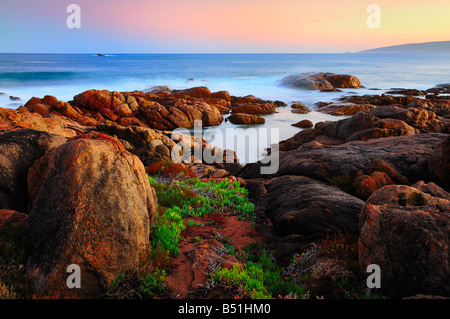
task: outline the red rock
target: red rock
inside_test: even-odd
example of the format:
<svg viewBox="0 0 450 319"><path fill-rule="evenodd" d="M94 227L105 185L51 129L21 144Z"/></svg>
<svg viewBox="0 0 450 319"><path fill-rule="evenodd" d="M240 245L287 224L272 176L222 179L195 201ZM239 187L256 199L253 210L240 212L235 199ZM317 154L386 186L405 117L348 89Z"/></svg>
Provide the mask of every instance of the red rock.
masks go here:
<svg viewBox="0 0 450 319"><path fill-rule="evenodd" d="M84 126L95 126L99 123L98 122L95 118L87 116L82 115L76 119L77 123Z"/></svg>
<svg viewBox="0 0 450 319"><path fill-rule="evenodd" d="M123 117L130 117L134 114L133 113L128 104L124 103L122 103L113 109L113 110L118 116Z"/></svg>
<svg viewBox="0 0 450 319"><path fill-rule="evenodd" d="M373 172L370 176L366 175L362 175L357 177L354 182L353 187L355 191L356 196L365 200L369 198L371 194L380 188L388 185L392 184L392 181L386 173L382 172Z"/></svg>
<svg viewBox="0 0 450 319"><path fill-rule="evenodd" d="M37 113L41 115L45 115L49 114L52 110L52 107L46 104L39 103L32 105L32 111Z"/></svg>
<svg viewBox="0 0 450 319"><path fill-rule="evenodd" d="M120 117L110 109L106 108L103 108L99 110L99 113L105 118L112 121L115 121Z"/></svg>
<svg viewBox="0 0 450 319"><path fill-rule="evenodd" d="M67 118L62 117L50 114L45 117L37 113L33 113L28 111L24 111L24 108L17 110L0 108L0 132L10 130L17 128L27 128L39 131L42 131L66 137L71 137L85 130L79 124Z"/></svg>
<svg viewBox="0 0 450 319"><path fill-rule="evenodd" d="M32 106L36 104L47 104L45 103L41 100L42 99L36 97L32 97L31 99L26 102L24 106L30 109L32 109Z"/></svg>
<svg viewBox="0 0 450 319"><path fill-rule="evenodd" d="M82 138L74 139L47 153L29 172L29 180L37 181L37 193L31 195L35 198L29 218L28 229L28 237L30 244L30 255L28 265L28 271L35 280L36 295L57 293L61 297L72 297L93 298L104 292L125 267L135 268L148 256L150 223L156 216L157 200L154 192L149 183L142 163L136 156L117 148L118 142L109 137L98 135L96 139ZM81 289L68 289L66 282L67 276L66 269L69 264L79 265L81 269Z"/></svg>
<svg viewBox="0 0 450 319"><path fill-rule="evenodd" d="M78 119L81 115L79 111L73 107L68 103L61 101L58 102L54 104L54 108L59 111L59 112L65 116L70 118L74 120Z"/></svg>
<svg viewBox="0 0 450 319"><path fill-rule="evenodd" d="M126 126L136 126L147 127L147 125L145 124L137 118L133 117L125 117L117 120L117 122L119 125Z"/></svg>
<svg viewBox="0 0 450 319"><path fill-rule="evenodd" d="M213 97L213 96L210 90L206 87L194 87L188 89L176 91L174 93L175 96L181 96L186 95L191 97L200 98L208 98Z"/></svg>
<svg viewBox="0 0 450 319"><path fill-rule="evenodd" d="M336 88L360 88L361 84L360 80L356 77L351 75L347 75L328 73L326 73L322 75L326 81L327 80L330 83Z"/></svg>
<svg viewBox="0 0 450 319"><path fill-rule="evenodd" d="M43 99L42 98L43 103L45 103L47 105L52 106L58 102L58 99L56 97L49 95L45 95Z"/></svg>
<svg viewBox="0 0 450 319"><path fill-rule="evenodd" d="M94 119L98 121L99 123L103 123L107 120L98 112L94 115Z"/></svg>
<svg viewBox="0 0 450 319"><path fill-rule="evenodd" d="M0 227L3 227L11 224L19 226L23 226L27 225L28 215L12 210L6 209L5 209L0 209Z"/></svg>
<svg viewBox="0 0 450 319"><path fill-rule="evenodd" d="M254 124L261 124L265 123L265 119L259 116L241 113L234 113L228 117L228 119L231 123L236 124L249 124L247 125Z"/></svg>
<svg viewBox="0 0 450 319"><path fill-rule="evenodd" d="M231 97L229 93L230 92L224 91L220 91L212 93L212 97L228 101L231 101Z"/></svg>
<svg viewBox="0 0 450 319"><path fill-rule="evenodd" d="M232 109L232 113L258 114L271 114L276 112L276 106L273 102L266 103L257 99L251 99L247 98L243 99L238 99L235 104L235 105Z"/></svg>
<svg viewBox="0 0 450 319"><path fill-rule="evenodd" d="M116 92L112 92L105 90L89 90L75 96L73 101L72 105L86 109L98 111L104 108L111 109L125 102L124 96L120 93Z"/></svg>

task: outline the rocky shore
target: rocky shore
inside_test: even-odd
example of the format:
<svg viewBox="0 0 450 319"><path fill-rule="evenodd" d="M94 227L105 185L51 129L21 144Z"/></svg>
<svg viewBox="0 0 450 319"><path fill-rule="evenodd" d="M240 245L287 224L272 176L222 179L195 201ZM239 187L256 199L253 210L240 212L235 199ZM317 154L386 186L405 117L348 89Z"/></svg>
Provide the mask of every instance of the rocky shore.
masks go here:
<svg viewBox="0 0 450 319"><path fill-rule="evenodd" d="M450 297L449 244L450 204L450 87L447 83L425 91L398 89L389 94L347 96L334 103L319 103L316 110L328 114L349 116L336 121L298 123L302 129L294 136L280 143L279 169L272 175L261 175L262 162L241 165L233 151L214 148L205 140L171 132L177 128L192 128L197 119L205 126L219 125L227 113L232 124L255 125L265 123L264 115L275 113L284 102L263 100L253 96L235 97L225 91L211 92L206 86L176 91L162 86L148 92L84 91L66 103L52 96L34 97L17 109L0 109L0 249L0 297L41 298L135 298L129 291L138 291L150 298L401 298L415 296ZM362 87L355 76L320 73L315 75L295 75L281 80L281 85L312 90L332 90ZM71 289L66 285L67 266L72 264L81 266L81 289ZM370 263L381 267L381 289L369 290L365 285ZM180 143L191 150L190 163L173 164L173 155L181 156ZM208 151L225 160L211 163L195 157L196 150ZM260 286L250 284L257 276L249 264L265 274ZM308 109L299 101L291 108L298 111ZM171 233L176 243L163 242ZM15 247L14 259L6 247ZM147 277L138 277L137 268Z"/></svg>

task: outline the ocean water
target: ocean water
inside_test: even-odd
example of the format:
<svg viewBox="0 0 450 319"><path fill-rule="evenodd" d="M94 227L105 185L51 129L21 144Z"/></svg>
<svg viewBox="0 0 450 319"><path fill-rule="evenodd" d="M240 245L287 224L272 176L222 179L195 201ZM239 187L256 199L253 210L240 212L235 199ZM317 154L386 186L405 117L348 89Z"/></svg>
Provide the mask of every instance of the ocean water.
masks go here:
<svg viewBox="0 0 450 319"><path fill-rule="evenodd" d="M293 114L289 105L294 101L301 101L314 110L314 104L319 101L330 101L343 95L356 94L380 94L391 88L407 88L426 89L441 83L450 83L450 53L380 54L349 54L135 54L110 54L102 57L95 54L0 54L0 93L0 107L17 108L33 96L55 95L60 100L69 101L75 95L89 89L104 89L120 91L144 90L156 85L166 85L173 89L181 89L196 86L207 86L212 91L226 90L237 96L253 95L265 99L285 101L289 106L279 108L277 113L265 116L267 123L251 128L240 126L245 132L239 131L239 135L255 129L258 137L261 130L273 138L272 143L289 138L301 129L289 125L307 118L314 123L326 120L336 120L337 117L322 114L314 111L308 114ZM287 75L306 72L330 72L356 75L365 87L361 89L347 89L342 93L322 93L314 91L305 91L280 87L276 82ZM260 159L268 145L264 142L256 143L250 141L247 145L232 145L242 162L253 162ZM226 136L226 130L238 127L224 121L220 126L206 129L204 138L211 142L214 146L225 147L228 142L221 136ZM11 100L9 96L17 97L21 100Z"/></svg>

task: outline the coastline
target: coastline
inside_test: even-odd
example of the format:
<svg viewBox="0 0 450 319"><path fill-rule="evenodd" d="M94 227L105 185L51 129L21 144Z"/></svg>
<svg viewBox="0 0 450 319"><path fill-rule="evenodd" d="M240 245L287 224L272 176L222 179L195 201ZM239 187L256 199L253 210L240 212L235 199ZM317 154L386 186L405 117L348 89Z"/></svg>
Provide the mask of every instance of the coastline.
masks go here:
<svg viewBox="0 0 450 319"><path fill-rule="evenodd" d="M17 109L0 108L0 144L2 148L1 166L6 178L2 182L0 215L3 227L26 227L26 237L32 241L31 255L26 255L26 273L30 275L34 297L106 298L137 297L127 290L141 280L135 272L123 272L124 263L137 266L143 257L151 259L143 271L159 283L147 292L149 298L299 298L403 298L417 295L448 296L447 229L450 217L449 158L450 110L449 85L442 85L424 91L400 89L393 94L343 95L339 101L318 103L316 111L326 115L326 121L319 121L280 142L276 171L268 176L262 173L262 162L240 164L235 151L215 148L204 139L181 132L174 138L173 131L180 128L193 129L196 119L208 128L222 125L229 114L239 115L244 127L258 127L254 120L274 116L279 108L294 115L303 108L252 96L233 96L225 91L212 92L204 86L178 90L161 87L148 91L119 92L104 90L89 90L76 95L68 103L49 95L31 99ZM333 89L359 89L361 83L351 75L320 73L295 77L295 85L331 85ZM80 265L83 272L103 279L90 281L84 289L71 290L62 285L61 275L67 262ZM252 260L266 278L277 278L282 287L263 281L261 290L254 290L248 281L240 282L233 274L253 277L247 260ZM383 272L383 287L375 293L363 285L368 264L378 264ZM434 270L411 281L404 281L412 268ZM77 230L66 226L82 217L88 206L92 214ZM189 152L183 163L174 163L173 150L180 156ZM117 219L136 231L130 232L114 225ZM54 242L53 250L66 252L58 257L44 248ZM50 224L58 230L53 237L46 237ZM134 248L135 254L124 249L123 242ZM163 252L164 257L145 254ZM243 127L227 121L228 127ZM213 162L202 156L213 154ZM304 120L310 114L305 106ZM80 238L69 243L66 238ZM31 278L45 278L38 282Z"/></svg>

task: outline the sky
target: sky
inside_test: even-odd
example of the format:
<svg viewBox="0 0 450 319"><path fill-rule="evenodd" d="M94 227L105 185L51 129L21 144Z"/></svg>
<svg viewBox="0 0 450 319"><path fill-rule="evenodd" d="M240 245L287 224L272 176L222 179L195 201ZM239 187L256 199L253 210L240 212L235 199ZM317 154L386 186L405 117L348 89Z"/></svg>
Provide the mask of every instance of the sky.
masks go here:
<svg viewBox="0 0 450 319"><path fill-rule="evenodd" d="M323 53L356 52L362 50L392 45L450 40L450 0L158 0L38 0L0 0L0 52L5 53ZM66 22L70 14L65 11L70 4L77 4L80 8L80 28L68 28ZM366 21L373 13L366 10L373 3L380 8L380 28L369 28Z"/></svg>

